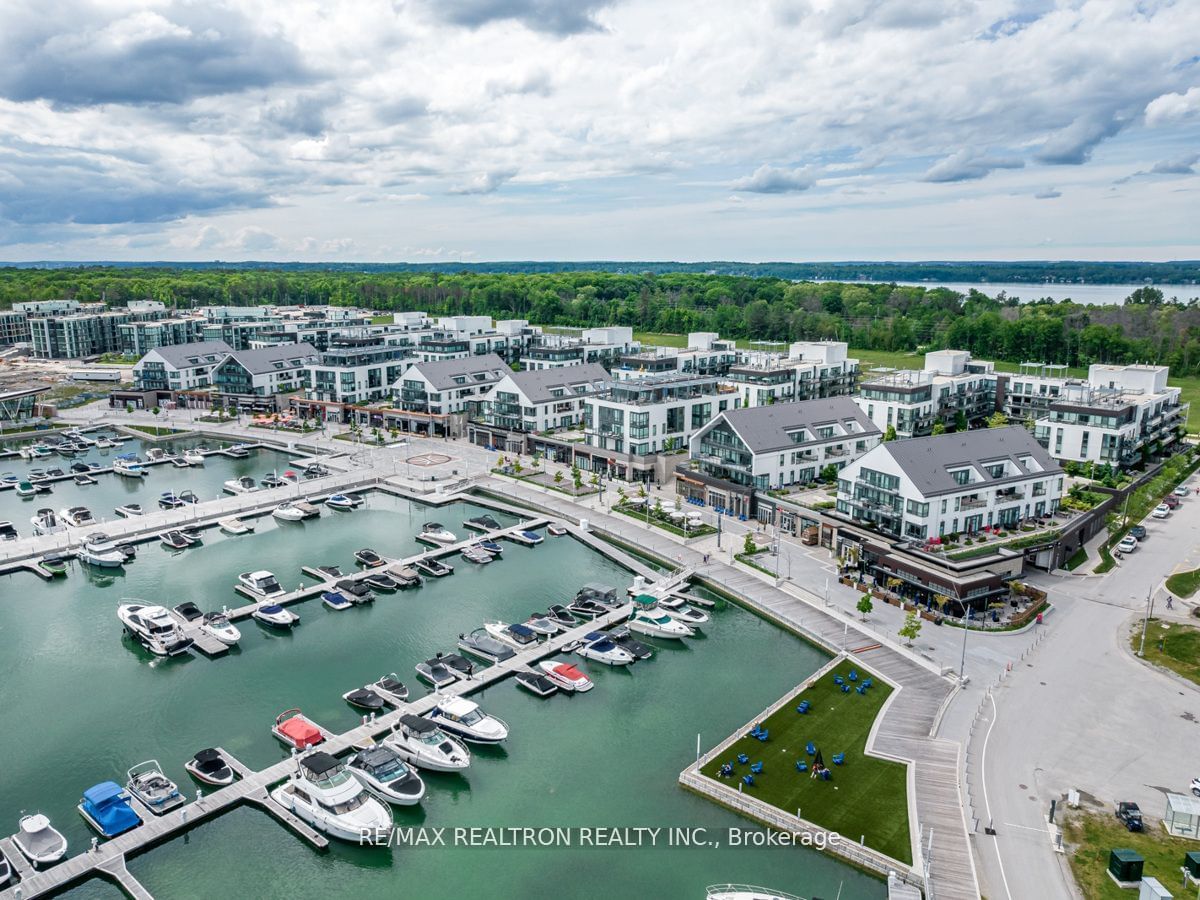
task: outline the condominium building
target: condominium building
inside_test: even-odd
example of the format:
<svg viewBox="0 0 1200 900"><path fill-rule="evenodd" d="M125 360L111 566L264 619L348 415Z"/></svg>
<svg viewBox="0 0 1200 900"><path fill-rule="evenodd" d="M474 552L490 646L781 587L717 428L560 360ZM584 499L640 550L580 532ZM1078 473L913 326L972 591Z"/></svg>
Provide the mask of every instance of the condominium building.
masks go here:
<svg viewBox="0 0 1200 900"><path fill-rule="evenodd" d="M302 343L231 352L212 369L211 384L218 393L240 398L256 397L265 398L301 390L305 387L307 367L318 360L318 352L310 345Z"/></svg>
<svg viewBox="0 0 1200 900"><path fill-rule="evenodd" d="M851 394L858 376L859 362L847 357L847 344L843 342L797 342L792 344L787 355L766 351L750 351L743 360L729 368L724 380L736 388L739 395L739 407L750 407Z"/></svg>
<svg viewBox="0 0 1200 900"><path fill-rule="evenodd" d="M120 352L122 347L120 327L133 319L128 312L115 312L97 313L75 313L64 315L31 316L28 320L34 356L45 359L82 358Z"/></svg>
<svg viewBox="0 0 1200 900"><path fill-rule="evenodd" d="M211 370L232 352L232 348L224 342L215 341L163 346L150 350L133 366L133 379L135 388L140 391L181 391L202 390L211 386Z"/></svg>
<svg viewBox="0 0 1200 900"><path fill-rule="evenodd" d="M733 341L721 339L717 333L709 332L688 333L686 348L654 347L625 355L621 359L619 368L613 370L614 378L636 378L646 375L678 373L708 375L724 375L743 358Z"/></svg>
<svg viewBox="0 0 1200 900"><path fill-rule="evenodd" d="M500 430L531 433L578 426L582 418L585 398L611 388L611 380L605 368L598 363L585 363L574 366L506 373L489 391L476 412L477 431L493 428ZM488 440L489 445L496 446L495 440Z"/></svg>
<svg viewBox="0 0 1200 900"><path fill-rule="evenodd" d="M126 322L118 326L122 352L128 355L141 356L151 350L161 347L194 343L199 340L203 323L200 318L167 318L153 321Z"/></svg>
<svg viewBox="0 0 1200 900"><path fill-rule="evenodd" d="M398 398L401 410L441 416L470 413L488 391L511 371L502 359L493 353L480 356L414 362L393 385L393 395Z"/></svg>
<svg viewBox="0 0 1200 900"><path fill-rule="evenodd" d="M938 422L950 427L980 423L996 410L996 377L993 363L972 359L967 351L943 350L927 353L924 370L882 370L869 374L861 384L856 401L872 421L886 434L889 427L894 428L897 437L906 438L930 435Z"/></svg>
<svg viewBox="0 0 1200 900"><path fill-rule="evenodd" d="M0 311L0 345L9 345L30 342L31 338L27 314L13 310L11 311Z"/></svg>
<svg viewBox="0 0 1200 900"><path fill-rule="evenodd" d="M539 334L536 341L531 341L522 354L520 360L522 368L528 370L537 370L584 364L599 364L609 369L619 364L623 357L638 352L641 343L634 340L632 328L620 326L581 329L578 334Z"/></svg>
<svg viewBox="0 0 1200 900"><path fill-rule="evenodd" d="M306 395L310 399L350 404L362 404L391 397L393 385L413 363L405 348L389 344L383 336L355 337L335 336L319 358L307 366L305 376Z"/></svg>

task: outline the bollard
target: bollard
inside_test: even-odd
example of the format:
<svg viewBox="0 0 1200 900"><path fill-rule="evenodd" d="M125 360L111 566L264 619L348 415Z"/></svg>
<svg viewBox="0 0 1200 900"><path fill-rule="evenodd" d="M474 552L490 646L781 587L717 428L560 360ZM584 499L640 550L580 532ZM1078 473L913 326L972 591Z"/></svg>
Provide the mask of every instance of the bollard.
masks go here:
<svg viewBox="0 0 1200 900"><path fill-rule="evenodd" d="M199 804L203 802L204 796L202 788L198 788L196 794L196 803Z"/></svg>
<svg viewBox="0 0 1200 900"><path fill-rule="evenodd" d="M188 811L186 807L181 811L181 823L186 824L188 817Z"/></svg>
<svg viewBox="0 0 1200 900"><path fill-rule="evenodd" d="M97 852L99 842L97 837L93 836L91 839L90 852Z"/></svg>

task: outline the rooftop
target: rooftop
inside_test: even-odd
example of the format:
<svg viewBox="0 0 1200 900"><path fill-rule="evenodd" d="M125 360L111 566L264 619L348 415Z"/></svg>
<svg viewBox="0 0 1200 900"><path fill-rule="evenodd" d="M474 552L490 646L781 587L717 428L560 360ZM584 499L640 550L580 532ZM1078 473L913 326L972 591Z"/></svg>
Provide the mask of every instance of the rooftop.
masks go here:
<svg viewBox="0 0 1200 900"><path fill-rule="evenodd" d="M866 416L851 397L835 397L730 410L721 413L714 422L723 419L730 425L751 452L766 452L777 449L794 449L797 445L790 435L802 428L811 431L823 426L856 423L857 428L852 434L860 436L881 434L878 427ZM850 437L849 433L836 437Z"/></svg>
<svg viewBox="0 0 1200 900"><path fill-rule="evenodd" d="M1063 471L1031 434L1022 426L1011 426L1003 428L978 429L965 432L895 441L879 445L872 453L887 452L924 496L961 492L984 485L992 485L1040 474L1055 474ZM1003 461L1011 461L1019 475L993 478L981 467ZM970 484L958 484L950 472L964 467L973 468L984 480ZM1021 459L1030 460L1034 465L1027 466Z"/></svg>
<svg viewBox="0 0 1200 900"><path fill-rule="evenodd" d="M435 391L448 390L467 384L490 384L500 380L506 374L511 372L511 368L497 355L493 353L483 355L416 363L408 371L404 377L410 380L415 372L424 377ZM466 382L455 380L466 377Z"/></svg>

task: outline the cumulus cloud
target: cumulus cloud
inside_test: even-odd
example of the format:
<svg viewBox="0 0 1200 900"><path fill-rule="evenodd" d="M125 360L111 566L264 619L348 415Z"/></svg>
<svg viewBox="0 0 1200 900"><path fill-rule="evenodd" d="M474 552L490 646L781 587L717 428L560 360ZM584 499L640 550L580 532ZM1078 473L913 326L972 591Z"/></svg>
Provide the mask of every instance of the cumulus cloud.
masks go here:
<svg viewBox="0 0 1200 900"><path fill-rule="evenodd" d="M740 178L729 184L730 189L737 191L773 194L806 191L817 182L817 172L810 166L791 169L774 167L763 163L751 175Z"/></svg>
<svg viewBox="0 0 1200 900"><path fill-rule="evenodd" d="M1056 199L1062 196L1062 192L1053 188L1051 188L1046 190L1040 191L1034 194L1035 199Z"/></svg>
<svg viewBox="0 0 1200 900"><path fill-rule="evenodd" d="M1097 145L1104 140L1116 134L1126 124L1114 115L1085 116L1078 118L1069 125L1048 137L1035 155L1038 160L1045 163L1059 165L1080 165L1088 161Z"/></svg>
<svg viewBox="0 0 1200 900"><path fill-rule="evenodd" d="M982 179L997 169L1018 169L1024 166L1023 161L1017 157L992 155L967 149L963 149L937 162L924 173L923 180L936 183L958 182Z"/></svg>
<svg viewBox="0 0 1200 900"><path fill-rule="evenodd" d="M1157 162L1150 170L1150 174L1166 174L1171 175L1176 174L1180 175L1195 174L1195 165L1200 159L1200 154L1194 153Z"/></svg>
<svg viewBox="0 0 1200 900"><path fill-rule="evenodd" d="M1191 87L1185 92L1173 92L1164 94L1153 99L1145 108L1145 121L1148 126L1153 127L1186 121L1200 117L1200 87Z"/></svg>
<svg viewBox="0 0 1200 900"><path fill-rule="evenodd" d="M497 190L516 175L516 170L494 170L478 174L469 180L450 189L451 193L463 195L482 194L490 194Z"/></svg>
<svg viewBox="0 0 1200 900"><path fill-rule="evenodd" d="M430 9L439 17L456 24L476 28L495 21L514 20L533 30L561 36L599 29L594 17L595 12L613 4L614 0L429 0Z"/></svg>

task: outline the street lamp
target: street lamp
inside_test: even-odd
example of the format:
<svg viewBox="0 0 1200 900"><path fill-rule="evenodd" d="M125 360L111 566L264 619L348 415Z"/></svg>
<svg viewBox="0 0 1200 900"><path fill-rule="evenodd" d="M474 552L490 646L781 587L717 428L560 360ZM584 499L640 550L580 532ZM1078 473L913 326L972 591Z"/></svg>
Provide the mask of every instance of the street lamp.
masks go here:
<svg viewBox="0 0 1200 900"><path fill-rule="evenodd" d="M1139 658L1144 656L1144 648L1146 635L1153 609L1153 598L1154 590L1152 586L1148 591L1147 596L1147 607L1146 614L1141 635L1138 653Z"/></svg>
<svg viewBox="0 0 1200 900"><path fill-rule="evenodd" d="M969 629L969 619L967 616L967 610L964 603L963 632L963 641L959 672L960 680L960 687L966 683L965 670L965 657L967 640L967 636Z"/></svg>

